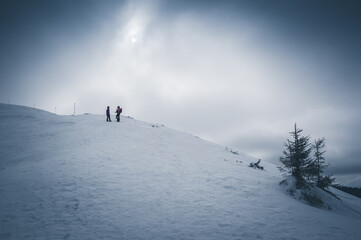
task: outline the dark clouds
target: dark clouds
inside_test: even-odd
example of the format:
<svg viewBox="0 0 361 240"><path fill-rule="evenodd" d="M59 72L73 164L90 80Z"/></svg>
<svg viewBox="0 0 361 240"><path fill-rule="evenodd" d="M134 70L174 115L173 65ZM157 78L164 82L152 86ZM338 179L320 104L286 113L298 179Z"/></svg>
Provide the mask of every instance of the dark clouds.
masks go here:
<svg viewBox="0 0 361 240"><path fill-rule="evenodd" d="M269 30L267 34L269 38L276 38L284 48L292 48L313 51L317 54L327 54L329 58L336 57L333 59L328 59L327 66L338 67L341 63L343 70L342 74L349 72L358 65L361 60L361 47L359 43L361 42L361 5L360 1L354 0L349 1L325 0L314 1L310 0L302 1L287 0L273 1L259 1L245 0L243 1L207 1L207 5L202 1L163 1L163 7L168 10L173 14L185 12L193 12L207 14L221 22L227 22L232 25L232 29L237 29L239 21L245 20L252 23L263 25ZM344 79L346 83L349 81L353 84L360 84L359 75L355 76L351 74ZM326 68L321 61L320 67Z"/></svg>
<svg viewBox="0 0 361 240"><path fill-rule="evenodd" d="M283 144L295 121L313 138L326 137L328 146L328 158L338 170L345 163L343 170L360 167L359 161L361 140L355 132L361 132L361 114L357 104L361 102L360 83L361 72L359 66L361 60L360 3L356 1L250 1L97 1L2 1L0 13L0 85L1 101L29 105L36 105L51 111L56 107L61 114L71 113L73 102L77 102L80 112L103 113L103 106L123 104L126 113L147 121L154 121L195 134L218 143L226 144L261 158L276 162L282 150Z"/></svg>
<svg viewBox="0 0 361 240"><path fill-rule="evenodd" d="M10 87L12 95L17 93L22 76L18 74L26 69L33 68L34 59L37 60L44 58L63 48L72 44L78 44L82 42L87 42L88 38L93 37L96 33L109 18L107 15L111 15L123 4L122 1L112 1L108 0L103 2L90 0L88 1L57 1L35 0L28 1L10 0L1 1L0 20L0 49L1 53L0 62L0 78L2 83L7 86L7 89L2 88L2 94L8 93Z"/></svg>

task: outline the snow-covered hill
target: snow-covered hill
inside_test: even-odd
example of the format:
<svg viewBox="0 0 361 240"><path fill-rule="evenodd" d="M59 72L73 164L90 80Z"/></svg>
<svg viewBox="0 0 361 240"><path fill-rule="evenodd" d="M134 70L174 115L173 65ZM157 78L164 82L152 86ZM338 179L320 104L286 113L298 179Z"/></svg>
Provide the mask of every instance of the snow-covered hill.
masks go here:
<svg viewBox="0 0 361 240"><path fill-rule="evenodd" d="M352 187L361 188L361 175L359 174L349 174L345 175L337 175L336 178L336 183L339 184L349 187Z"/></svg>
<svg viewBox="0 0 361 240"><path fill-rule="evenodd" d="M0 239L277 239L361 239L361 199L333 189L341 200L325 195L323 199L332 210L312 207L287 195L279 183L282 177L274 165L262 162L265 171L248 168L249 163L257 160L244 154L236 154L222 146L207 142L192 135L176 131L160 125L143 122L127 117L122 117L120 122L105 122L105 117L97 115L59 116L39 110L20 106L0 104Z"/></svg>

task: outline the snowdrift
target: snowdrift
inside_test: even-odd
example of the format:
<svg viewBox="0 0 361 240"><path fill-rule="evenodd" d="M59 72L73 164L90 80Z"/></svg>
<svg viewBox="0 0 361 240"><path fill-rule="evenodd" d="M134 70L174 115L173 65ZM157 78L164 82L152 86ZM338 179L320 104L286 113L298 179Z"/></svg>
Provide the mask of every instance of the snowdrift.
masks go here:
<svg viewBox="0 0 361 240"><path fill-rule="evenodd" d="M120 122L106 122L104 116L90 114L78 116L60 116L39 110L20 106L0 104L0 239L358 239L361 234L361 202L359 198L331 189L341 200L328 195L322 196L328 208L315 208L287 194L286 188L278 184L283 178L274 165L261 161L264 170L249 168L249 164L258 160L216 144L208 142L189 134L173 130L161 125L148 123L122 116Z"/></svg>

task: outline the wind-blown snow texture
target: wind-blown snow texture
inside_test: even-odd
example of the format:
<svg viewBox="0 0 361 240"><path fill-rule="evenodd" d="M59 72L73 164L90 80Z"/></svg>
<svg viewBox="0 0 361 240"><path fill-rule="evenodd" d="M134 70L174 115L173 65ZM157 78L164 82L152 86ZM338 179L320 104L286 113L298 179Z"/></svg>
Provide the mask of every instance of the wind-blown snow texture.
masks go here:
<svg viewBox="0 0 361 240"><path fill-rule="evenodd" d="M361 239L361 200L348 194L332 189L343 201L330 196L324 199L333 210L315 208L293 198L278 184L282 177L274 165L261 162L266 171L249 168L249 163L257 160L243 154L236 155L223 147L200 139L195 136L122 116L120 123L115 122L107 123L104 116L91 115L73 116L59 116L39 110L19 106L0 104L0 225L0 239L7 239L218 239Z"/></svg>

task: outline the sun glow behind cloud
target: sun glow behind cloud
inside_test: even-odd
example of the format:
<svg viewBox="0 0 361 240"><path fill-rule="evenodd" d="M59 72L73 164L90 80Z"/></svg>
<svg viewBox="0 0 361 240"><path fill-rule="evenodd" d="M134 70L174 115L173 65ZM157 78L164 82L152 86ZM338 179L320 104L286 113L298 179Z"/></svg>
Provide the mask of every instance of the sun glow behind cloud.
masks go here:
<svg viewBox="0 0 361 240"><path fill-rule="evenodd" d="M145 31L152 19L154 12L152 5L142 5L142 7L138 7L133 5L134 4L129 4L127 8L121 10L119 14L120 16L118 19L119 29L117 30L116 41L117 47L119 51L123 51L125 47L128 48L131 43L141 42Z"/></svg>

